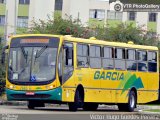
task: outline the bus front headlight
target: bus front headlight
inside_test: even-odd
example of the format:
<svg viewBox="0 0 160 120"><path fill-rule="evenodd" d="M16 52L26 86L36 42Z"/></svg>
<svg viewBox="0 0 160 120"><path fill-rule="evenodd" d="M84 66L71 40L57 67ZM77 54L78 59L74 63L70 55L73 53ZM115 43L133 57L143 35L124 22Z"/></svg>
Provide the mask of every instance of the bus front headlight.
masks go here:
<svg viewBox="0 0 160 120"><path fill-rule="evenodd" d="M12 89L13 89L13 85L10 85L9 88Z"/></svg>

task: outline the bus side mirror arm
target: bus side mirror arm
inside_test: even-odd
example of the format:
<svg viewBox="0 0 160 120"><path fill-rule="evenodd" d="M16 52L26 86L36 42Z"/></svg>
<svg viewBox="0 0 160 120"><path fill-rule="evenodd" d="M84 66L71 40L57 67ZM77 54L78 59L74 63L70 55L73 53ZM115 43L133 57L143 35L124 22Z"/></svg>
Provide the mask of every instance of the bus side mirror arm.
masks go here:
<svg viewBox="0 0 160 120"><path fill-rule="evenodd" d="M6 47L5 45L2 49L2 50L1 63L4 64L5 62L5 50L9 48L8 44Z"/></svg>

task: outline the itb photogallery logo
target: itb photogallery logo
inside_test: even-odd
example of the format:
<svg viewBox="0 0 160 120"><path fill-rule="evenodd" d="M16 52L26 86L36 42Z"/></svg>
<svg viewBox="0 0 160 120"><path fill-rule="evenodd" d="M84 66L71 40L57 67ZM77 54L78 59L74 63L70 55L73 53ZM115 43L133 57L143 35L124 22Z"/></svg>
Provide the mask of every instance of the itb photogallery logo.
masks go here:
<svg viewBox="0 0 160 120"><path fill-rule="evenodd" d="M160 10L160 3L149 2L145 1L147 2L138 2L137 0L134 2L129 2L128 0L128 2L125 0L110 0L110 10L114 10L118 12L126 12L130 11L145 12L154 12L152 11L157 12L159 12Z"/></svg>
<svg viewBox="0 0 160 120"><path fill-rule="evenodd" d="M115 11L121 11L122 7L122 5L118 3L117 2L114 6Z"/></svg>

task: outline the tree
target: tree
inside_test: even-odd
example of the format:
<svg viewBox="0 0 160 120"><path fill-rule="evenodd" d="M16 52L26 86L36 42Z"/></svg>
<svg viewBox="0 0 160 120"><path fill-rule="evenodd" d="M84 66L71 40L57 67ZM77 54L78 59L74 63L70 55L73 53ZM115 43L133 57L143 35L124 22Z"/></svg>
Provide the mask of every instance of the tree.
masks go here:
<svg viewBox="0 0 160 120"><path fill-rule="evenodd" d="M0 94L1 96L4 91L5 89L5 65L4 67L1 63L0 66ZM3 45L1 40L0 45L0 59L1 57L2 49ZM2 38L2 35L0 35L0 38Z"/></svg>
<svg viewBox="0 0 160 120"><path fill-rule="evenodd" d="M72 35L75 37L89 38L95 36L97 39L109 41L124 42L132 41L136 44L147 45L154 45L158 46L158 44L159 38L151 31L146 31L142 29L143 27L144 26L135 27L134 28L132 23L129 24L125 23L116 24L118 25L115 27L110 27L112 26L106 27L98 26L94 28L86 27L84 27L81 23L79 19L77 19L73 20L71 16L68 16L68 19L62 19L61 16L57 16L59 17L55 17L55 19L49 19L47 22L40 20L37 22L33 21L33 26L30 30L31 33L45 33L49 34L68 35Z"/></svg>

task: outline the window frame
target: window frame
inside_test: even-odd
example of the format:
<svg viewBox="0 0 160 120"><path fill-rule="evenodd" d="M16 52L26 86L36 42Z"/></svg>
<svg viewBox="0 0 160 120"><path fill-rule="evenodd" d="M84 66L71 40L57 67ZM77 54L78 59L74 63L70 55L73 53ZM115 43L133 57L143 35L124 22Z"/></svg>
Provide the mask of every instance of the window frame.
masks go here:
<svg viewBox="0 0 160 120"><path fill-rule="evenodd" d="M157 20L158 14L154 12L149 12L151 13L147 13L149 14L148 17L148 21L151 22L157 22Z"/></svg>
<svg viewBox="0 0 160 120"><path fill-rule="evenodd" d="M6 4L6 0L0 0L0 4Z"/></svg>
<svg viewBox="0 0 160 120"><path fill-rule="evenodd" d="M128 12L128 20L131 21L136 21L136 14L137 16L136 12L132 11L130 12Z"/></svg>
<svg viewBox="0 0 160 120"><path fill-rule="evenodd" d="M90 9L89 12L89 18L92 19L104 20L105 18L105 10L103 9Z"/></svg>
<svg viewBox="0 0 160 120"><path fill-rule="evenodd" d="M114 70L115 69L115 65L114 56L115 56L114 49L116 49L112 46L103 46L102 49L102 57L101 55L102 63L102 68L106 70ZM110 68L110 69L106 67L104 67L103 60L112 60L113 62L113 68ZM104 51L106 47L107 48L108 48L112 50L111 53L112 51L110 58L109 57L105 57Z"/></svg>
<svg viewBox="0 0 160 120"><path fill-rule="evenodd" d="M59 11L60 10L61 11L63 7L63 0L55 0L55 11Z"/></svg>
<svg viewBox="0 0 160 120"><path fill-rule="evenodd" d="M0 15L0 26L4 26L4 25L6 21L5 22L6 16L4 15Z"/></svg>
<svg viewBox="0 0 160 120"><path fill-rule="evenodd" d="M107 19L110 20L118 20L122 21L123 15L123 14L124 13L115 11L107 10Z"/></svg>
<svg viewBox="0 0 160 120"><path fill-rule="evenodd" d="M22 5L30 5L30 0L28 0L28 3L27 0L19 0L19 4Z"/></svg>
<svg viewBox="0 0 160 120"><path fill-rule="evenodd" d="M122 47L114 47L114 68L115 70L126 71L127 70L126 67L126 48ZM124 61L125 65L125 68L123 69L117 69L116 66L116 60L119 60ZM116 58L116 49L122 49L122 58ZM124 59L123 56L123 49L125 51L124 55Z"/></svg>
<svg viewBox="0 0 160 120"><path fill-rule="evenodd" d="M148 72L148 50L145 50L145 49L136 49L136 61L137 61L137 70L138 72ZM147 57L146 58L147 60L145 61L141 58L141 60L138 59L138 54L137 53L140 51L140 52L146 52L146 55ZM141 63L146 63L146 66L147 68L146 68L146 71L141 71L139 70L139 63L141 62ZM142 57L142 56L141 56Z"/></svg>
<svg viewBox="0 0 160 120"><path fill-rule="evenodd" d="M149 50L147 51L149 55L149 52L152 52L152 54L155 53L156 55L156 61L155 62L153 61L149 61L148 56L149 56L148 54L147 58L148 72L151 73L155 73L159 72L158 61L157 63L158 59L158 52L156 51ZM149 63L156 63L156 71L149 71Z"/></svg>
<svg viewBox="0 0 160 120"><path fill-rule="evenodd" d="M89 47L89 65L91 69L102 69L103 68L102 63L102 49L101 45L94 44L90 44ZM93 56L95 57L91 56L90 55L90 50L91 52L90 48L91 46L98 47L100 47L100 57L99 57ZM91 59L90 61L91 58L97 58L101 59L100 62L101 62L100 65L102 65L98 68L96 67L91 67L91 61L90 63ZM95 50L95 52L96 52L96 51ZM95 54L96 56L96 53Z"/></svg>
<svg viewBox="0 0 160 120"><path fill-rule="evenodd" d="M69 42L71 41L64 40L64 42L62 44L62 80L61 84L63 84L72 76L73 76L74 69L75 71L74 66L74 42ZM63 49L64 45L65 44L72 44L73 49L71 50L73 50L72 57L72 66L68 65L65 64L65 59L66 59L64 55L64 47ZM66 75L69 75L69 76L66 77L64 72L66 67L68 67L72 68L72 71L69 72L72 72L70 75L69 74ZM57 64L58 64L58 63L57 62Z"/></svg>
<svg viewBox="0 0 160 120"><path fill-rule="evenodd" d="M69 67L73 67L73 71L74 69L74 43L69 41L64 40L63 44L61 45L68 44L72 44L73 49L72 58L72 66L68 65L67 64L66 66L64 61L64 67L69 66ZM64 50L63 48L63 52L64 54ZM66 59L65 58L63 58L64 60ZM64 57L64 55L62 56Z"/></svg>
<svg viewBox="0 0 160 120"><path fill-rule="evenodd" d="M136 49L132 48L127 48L126 51L126 69L127 71L137 71L138 69L138 64L136 58ZM135 60L136 66L136 70L129 70L128 67L127 61L128 62L134 62ZM130 50L134 51L134 59L129 59L128 53L129 55L128 51Z"/></svg>
<svg viewBox="0 0 160 120"><path fill-rule="evenodd" d="M25 16L18 16L17 19L17 27L22 28L27 28L28 27L29 17Z"/></svg>
<svg viewBox="0 0 160 120"><path fill-rule="evenodd" d="M76 63L77 67L78 68L89 68L90 67L89 54L89 44L85 43L83 43L77 42L76 45L76 56L77 60L76 58L77 65ZM86 45L88 50L88 52L87 56L79 55L78 54L78 45L82 45L82 55L83 53L83 45ZM88 66L78 66L78 57L86 57L87 58Z"/></svg>

